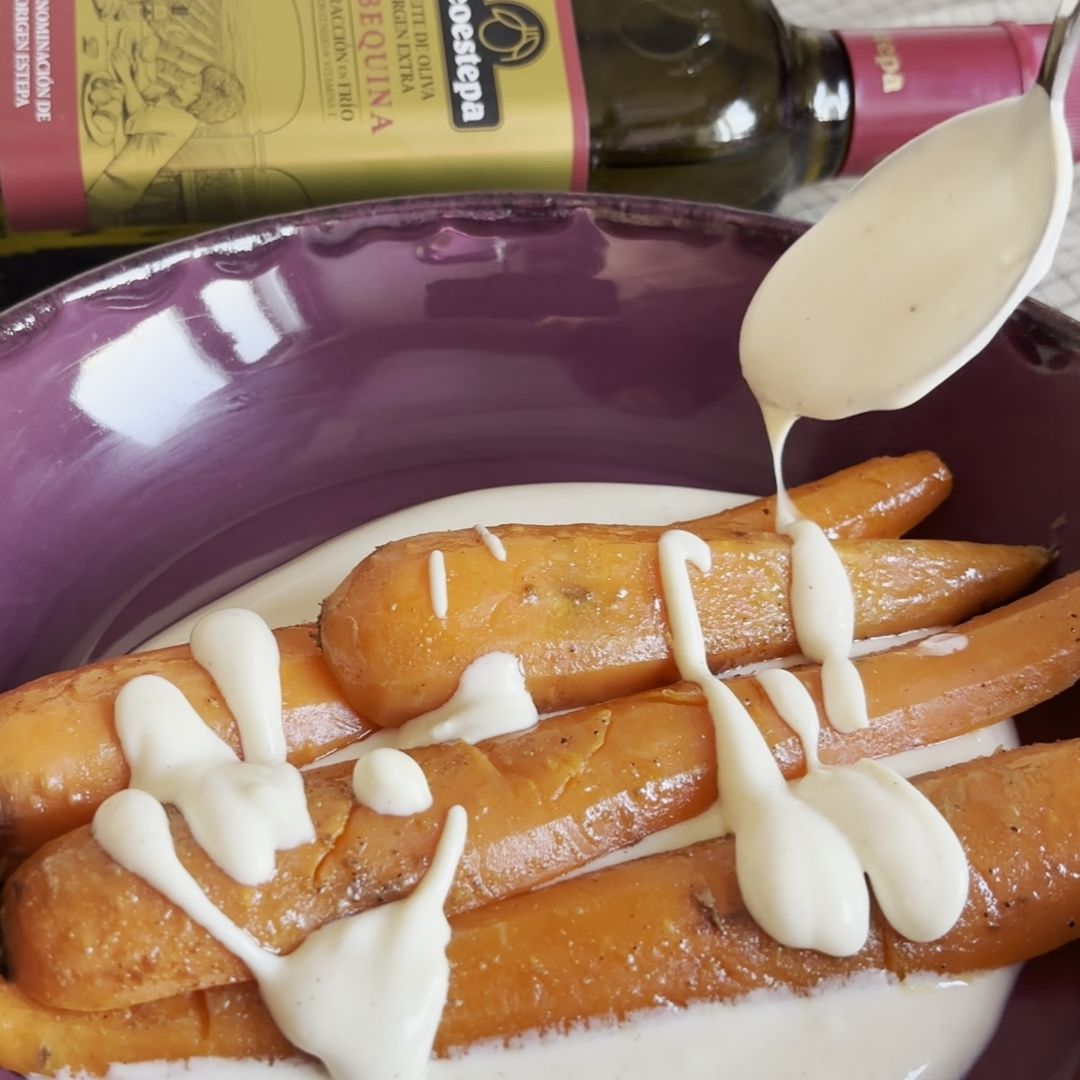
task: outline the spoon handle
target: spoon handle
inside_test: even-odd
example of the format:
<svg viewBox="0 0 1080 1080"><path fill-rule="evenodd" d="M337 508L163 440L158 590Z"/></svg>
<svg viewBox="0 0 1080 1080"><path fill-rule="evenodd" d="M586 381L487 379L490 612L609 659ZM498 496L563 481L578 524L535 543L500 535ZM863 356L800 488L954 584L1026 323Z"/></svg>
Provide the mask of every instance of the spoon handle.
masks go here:
<svg viewBox="0 0 1080 1080"><path fill-rule="evenodd" d="M1080 44L1080 0L1062 0L1053 21L1042 60L1037 80L1053 101L1063 101L1077 49Z"/></svg>

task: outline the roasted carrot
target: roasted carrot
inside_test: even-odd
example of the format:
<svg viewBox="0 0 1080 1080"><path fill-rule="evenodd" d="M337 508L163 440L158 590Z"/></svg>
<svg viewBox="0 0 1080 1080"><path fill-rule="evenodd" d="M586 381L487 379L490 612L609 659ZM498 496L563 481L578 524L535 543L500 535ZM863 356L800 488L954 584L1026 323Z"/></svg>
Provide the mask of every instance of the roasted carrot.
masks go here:
<svg viewBox="0 0 1080 1080"><path fill-rule="evenodd" d="M6 748L0 759L0 879L43 843L89 821L100 802L127 783L128 776L113 726L113 701L124 683L139 674L160 674L180 686L213 729L237 746L234 724L210 679L192 660L186 646L102 661L75 671L48 676L0 696L0 744ZM791 491L802 510L834 535L845 537L898 537L932 512L951 491L952 477L938 456L926 450L898 457L875 458ZM368 729L346 705L312 639L313 627L278 630L285 701L285 728L292 761L301 765L356 739ZM757 500L689 524L769 530L773 519L773 498Z"/></svg>
<svg viewBox="0 0 1080 1080"><path fill-rule="evenodd" d="M678 1006L701 1000L729 1000L759 989L782 987L803 991L863 969L883 969L902 977L920 971L960 973L1008 965L1046 952L1080 936L1080 742L1072 741L999 754L921 778L916 784L944 813L964 846L971 868L970 898L958 924L939 940L921 945L904 940L875 913L873 934L862 952L848 960L781 946L757 927L744 908L734 874L734 843L725 839L622 866L468 913L454 920L451 990L437 1045L444 1050L536 1029L557 1029L580 1020L626 1017L662 1001ZM1047 792L1054 792L1055 813L1046 812Z"/></svg>
<svg viewBox="0 0 1080 1080"><path fill-rule="evenodd" d="M506 548L506 561L495 560L473 531L436 533L386 545L361 562L323 605L319 626L323 652L348 701L358 713L378 724L391 727L447 701L465 668L482 653L506 650L522 659L529 689L540 711L572 708L671 683L677 679L661 592L656 530L597 526L553 527L508 526L495 530ZM1020 591L1048 561L1045 549L933 541L861 540L835 542L855 596L857 634L862 637L893 633L906 626L949 625ZM775 534L704 534L714 562L710 575L695 577L695 593L711 665L718 670L795 653L797 648L790 616L790 540ZM436 614L430 597L429 560L435 550L443 553L450 604L445 619Z"/></svg>
<svg viewBox="0 0 1080 1080"><path fill-rule="evenodd" d="M875 458L790 490L789 494L802 514L821 525L833 539L894 538L902 536L928 516L952 491L952 475L937 455L926 450L896 457ZM686 522L679 526L692 531L720 526L748 531L772 531L775 523L775 496L756 500L709 517Z"/></svg>
<svg viewBox="0 0 1080 1080"><path fill-rule="evenodd" d="M239 751L239 742L233 719L211 678L193 659L185 646L105 660L74 671L46 676L0 697L0 824L0 877L44 842L90 821L97 806L109 795L127 785L130 775L116 736L113 716L115 697L126 682L139 675L154 674L170 680L182 690L207 724ZM314 641L310 626L276 630L280 652L285 730L290 760L299 766L358 739L372 728L360 721L344 701Z"/></svg>
<svg viewBox="0 0 1080 1080"><path fill-rule="evenodd" d="M452 919L450 988L435 1047L442 1055L482 1040L509 1039L531 1031L561 1031L581 1022L625 1019L662 1003L677 1006L708 1000L732 1000L756 990L785 988L803 992L868 969L884 970L902 977L923 971L954 975L1016 963L1080 938L1080 742L1074 741L1002 753L924 777L915 782L955 828L971 863L971 885L967 906L955 927L935 943L915 944L900 938L875 911L871 936L862 952L846 960L783 947L762 933L743 907L734 872L734 844L728 840L710 841L679 852L654 856L486 906ZM0 1064L15 1069L101 1071L108 1062L194 1056L277 1058L295 1056L260 1003L253 983L171 998L112 1013L63 1014L36 1005L8 984L0 988ZM1045 811L1048 791L1055 792L1055 813Z"/></svg>
<svg viewBox="0 0 1080 1080"><path fill-rule="evenodd" d="M175 813L172 826L181 858L224 912L275 951L289 951L310 931L335 917L404 895L428 865L447 806L460 802L470 814L470 839L449 908L460 912L535 886L704 810L717 796L711 720L696 688L685 684L549 719L531 732L470 747L460 743L412 751L425 770L435 801L431 811L411 818L380 817L353 802L348 765L308 773L308 801L318 834L317 843L279 855L276 879L256 890L242 888L211 864ZM84 827L44 847L14 874L4 894L3 926L10 971L21 988L37 999L62 1008L105 1009L246 978L244 966L150 887L111 861ZM967 637L965 649L942 656L924 655L919 643L858 661L873 721L864 731L844 735L826 727L820 747L824 762L840 764L949 738L1029 707L1080 679L1080 625L1068 616L1080 606L1080 574L1074 574L1025 599L974 620L957 631ZM788 777L805 769L800 746L751 678L730 682L761 727ZM820 699L819 672L807 668L800 675L811 694Z"/></svg>
<svg viewBox="0 0 1080 1080"><path fill-rule="evenodd" d="M0 1067L24 1074L54 1076L68 1069L72 1075L105 1076L110 1064L211 1057L234 1060L299 1058L303 1056L285 1040L266 1011L256 988L249 984L177 996L134 1007L102 1013L70 1012L45 1008L23 994L11 984L0 979Z"/></svg>

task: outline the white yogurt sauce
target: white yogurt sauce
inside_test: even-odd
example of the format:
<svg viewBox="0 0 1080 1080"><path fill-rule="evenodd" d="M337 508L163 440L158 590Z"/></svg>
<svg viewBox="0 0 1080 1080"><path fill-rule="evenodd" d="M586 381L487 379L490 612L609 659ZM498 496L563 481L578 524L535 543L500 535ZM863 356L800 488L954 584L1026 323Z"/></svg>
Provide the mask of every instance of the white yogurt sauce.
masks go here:
<svg viewBox="0 0 1080 1080"><path fill-rule="evenodd" d="M705 541L683 530L666 531L660 539L660 573L673 641L673 651L681 677L700 686L714 723L720 812L735 837L736 872L743 901L755 921L769 936L789 947L815 949L834 956L851 955L863 948L869 929L869 898L860 861L836 827L797 798L782 774L770 748L736 695L710 672L686 563L690 563L704 576L711 568L711 553Z"/></svg>
<svg viewBox="0 0 1080 1080"><path fill-rule="evenodd" d="M855 1080L955 1080L966 1073L993 1032L1017 971L1009 970L943 983L916 976L901 984L871 972L807 998L769 993L754 995L734 1005L699 1005L657 1013L626 1028L601 1026L566 1036L524 1039L510 1048L479 1046L460 1058L433 1061L427 1080L653 1080L657 1077L706 1080ZM320 1069L300 1062L274 1063L203 1060L186 1063L153 1063L112 1067L107 1076L112 1080L326 1080Z"/></svg>
<svg viewBox="0 0 1080 1080"><path fill-rule="evenodd" d="M711 568L710 548L701 538L683 530L669 530L659 541L661 579L680 676L700 686L714 722L720 814L736 838L736 871L742 897L755 921L774 939L789 947L814 949L835 956L854 955L864 946L869 929L869 878L884 915L897 930L912 941L927 941L943 935L958 919L967 898L969 877L965 852L940 812L908 782L878 762L862 761L851 767L825 768L817 763L818 719L811 697L791 673L781 670L758 679L777 693L774 702L809 748L807 776L788 785L763 735L734 693L710 672L687 564L706 576ZM829 639L829 626L844 622L834 618L833 606L812 595L808 616L811 643ZM819 585L827 581L835 555L820 529L813 525L810 570L822 569ZM838 607L850 606L850 590L844 577Z"/></svg>
<svg viewBox="0 0 1080 1080"><path fill-rule="evenodd" d="M447 618L449 604L448 593L448 587L444 556L442 550L435 550L430 553L428 571L431 606L436 617L443 620Z"/></svg>
<svg viewBox="0 0 1080 1080"><path fill-rule="evenodd" d="M210 729L175 685L156 675L143 675L128 682L117 696L115 711L117 733L131 772L130 786L179 808L197 842L222 869L241 884L256 886L273 878L277 853L314 840L301 773L286 761L277 640L262 619L247 610L223 609L200 618L191 635L194 657L212 676L237 722L244 760Z"/></svg>
<svg viewBox="0 0 1080 1080"><path fill-rule="evenodd" d="M1015 972L1003 971L940 984L928 978L898 983L883 977L835 988L804 998L767 995L731 1005L701 1004L677 1014L665 1012L643 1017L622 1028L577 1031L561 1037L528 1039L511 1050L478 1047L457 1060L433 1062L428 1073L432 1080L547 1080L591 1074L599 1080L650 1080L660 1067L684 1080L714 1080L719 1067L741 1079L794 1075L832 1080L838 1076L956 1080L972 1062L993 1029L1011 987ZM318 601L363 554L389 539L447 528L470 528L476 520L560 521L587 520L657 524L700 516L744 500L699 491L646 485L538 485L474 493L438 501L367 525L297 560L227 598L230 605L240 602L273 619L283 606L295 613L283 621L302 621L317 609ZM920 758L931 768L1016 742L1010 726L907 754L913 773ZM183 1075L243 1076L244 1065L196 1062ZM160 1076L137 1067L115 1067L116 1077ZM687 842L685 829L667 836L668 848ZM721 822L715 821L701 836L716 835ZM282 1065L271 1071L290 1076L293 1067ZM306 1065L296 1075L320 1075Z"/></svg>
<svg viewBox="0 0 1080 1080"><path fill-rule="evenodd" d="M431 807L433 799L425 774L417 762L402 751L389 746L382 746L360 756L353 771L352 788L356 801L380 814L399 816L409 816L423 812Z"/></svg>
<svg viewBox="0 0 1080 1080"><path fill-rule="evenodd" d="M505 547L500 538L483 525L477 525L475 528L477 533L489 551L496 560L505 562L507 557Z"/></svg>
<svg viewBox="0 0 1080 1080"><path fill-rule="evenodd" d="M834 824L860 860L885 918L909 940L928 941L947 933L962 912L968 893L968 870L965 852L945 819L923 794L883 762L863 759L848 769L821 765L816 750L820 726L813 700L803 684L789 671L779 670L758 676L775 708L799 736L807 762L807 774L791 786L796 796Z"/></svg>
<svg viewBox="0 0 1080 1080"><path fill-rule="evenodd" d="M279 674L280 656L276 638L267 623L252 612L242 609L222 609L199 621L192 629L190 644L193 657L210 675L225 699L238 727L245 761L271 765L285 761L287 752L282 720L282 692Z"/></svg>
<svg viewBox="0 0 1080 1080"><path fill-rule="evenodd" d="M309 770L342 761L361 759L376 749L390 747L402 750L459 740L472 744L494 737L526 730L537 723L539 714L526 686L525 675L520 660L511 654L495 652L480 657L469 665L462 674L456 691L446 703L395 728L382 729L362 741L343 748L307 766Z"/></svg>
<svg viewBox="0 0 1080 1080"><path fill-rule="evenodd" d="M782 522L780 530L792 539L792 581L790 598L793 624L802 653L820 665L825 711L833 727L842 732L850 732L868 726L865 695L858 673L850 657L854 639L855 614L852 594L845 570L829 539L818 525L806 518Z"/></svg>
<svg viewBox="0 0 1080 1080"><path fill-rule="evenodd" d="M116 704L116 729L131 771L130 786L180 810L198 843L216 864L241 884L255 886L273 878L277 851L292 848L315 839L301 776L294 766L284 762L271 765L241 761L224 741L209 728L183 695L170 681L148 674L129 681L119 693Z"/></svg>
<svg viewBox="0 0 1080 1080"><path fill-rule="evenodd" d="M211 675L235 715L244 753L263 760L243 761L202 720L175 685L157 676L140 676L124 685L116 700L116 727L132 773L130 786L107 799L93 815L93 837L116 862L148 882L247 965L277 1026L295 1046L321 1059L335 1080L418 1080L425 1071L450 984L445 952L451 933L442 908L464 848L467 816L460 806L450 808L434 857L422 880L407 898L320 926L286 957L271 953L215 906L177 856L164 803L175 804L203 849L239 884L257 885L273 878L277 851L315 840L301 774L286 762L279 652L273 632L255 612L224 608L200 617L191 634L193 656ZM432 805L428 783L417 763L397 750L385 748L366 755L354 772L353 790L361 800L389 813L415 813Z"/></svg>
<svg viewBox="0 0 1080 1080"><path fill-rule="evenodd" d="M921 655L938 656L944 656L965 649L968 643L967 637L961 634L951 633L939 633L925 639L919 644L916 651Z"/></svg>
<svg viewBox="0 0 1080 1080"><path fill-rule="evenodd" d="M816 706L811 695L801 681L790 671L780 668L762 670L755 678L779 716L796 734L801 744L808 773L820 767L818 748L820 725Z"/></svg>
<svg viewBox="0 0 1080 1080"><path fill-rule="evenodd" d="M741 332L740 353L744 376L761 404L789 416L838 419L872 410L901 408L921 398L985 346L1017 304L1049 268L1068 204L1072 183L1055 184L1057 176L1071 177L1071 150L1058 102L1052 106L1040 87L1027 94L964 114L925 133L869 173L820 223L806 233L774 264L748 309Z"/></svg>
<svg viewBox="0 0 1080 1080"><path fill-rule="evenodd" d="M264 950L247 932L233 923L210 900L176 856L166 812L152 795L130 788L109 797L98 810L93 823L94 837L118 863L147 881L245 963L256 980L264 1002L281 1031L294 1045L319 1057L337 1080L404 1080L424 1074L449 985L449 966L445 953L451 932L442 909L465 844L466 812L457 805L449 811L435 855L422 880L408 897L330 923L309 934L301 945L283 957Z"/></svg>

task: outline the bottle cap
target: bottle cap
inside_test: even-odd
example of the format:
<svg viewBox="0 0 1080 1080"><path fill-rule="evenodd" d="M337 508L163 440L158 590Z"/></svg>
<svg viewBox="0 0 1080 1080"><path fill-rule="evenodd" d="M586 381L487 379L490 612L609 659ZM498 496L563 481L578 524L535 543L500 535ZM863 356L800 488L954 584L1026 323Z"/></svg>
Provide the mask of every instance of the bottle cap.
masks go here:
<svg viewBox="0 0 1080 1080"><path fill-rule="evenodd" d="M851 141L841 175L862 175L889 153L922 132L960 112L1025 92L1035 82L1050 27L1001 22L986 26L913 29L839 31L837 35L847 51L851 67L853 91L853 119ZM1066 118L1076 160L1080 158L1080 77L1073 76L1066 95Z"/></svg>

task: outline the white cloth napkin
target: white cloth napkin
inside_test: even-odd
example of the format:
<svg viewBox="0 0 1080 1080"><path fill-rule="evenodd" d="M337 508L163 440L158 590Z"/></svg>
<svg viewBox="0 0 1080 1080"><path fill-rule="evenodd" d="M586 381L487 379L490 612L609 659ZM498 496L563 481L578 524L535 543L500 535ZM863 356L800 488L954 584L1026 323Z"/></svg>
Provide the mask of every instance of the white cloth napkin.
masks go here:
<svg viewBox="0 0 1080 1080"><path fill-rule="evenodd" d="M778 0L778 8L786 19L799 25L833 29L898 26L979 25L1001 19L1034 23L1051 21L1056 5L1055 0ZM1080 319L1080 185L1075 180L1073 198L1068 221L1051 271L1033 293L1036 298ZM842 179L799 190L786 197L778 209L780 213L806 220L816 220L852 183Z"/></svg>

